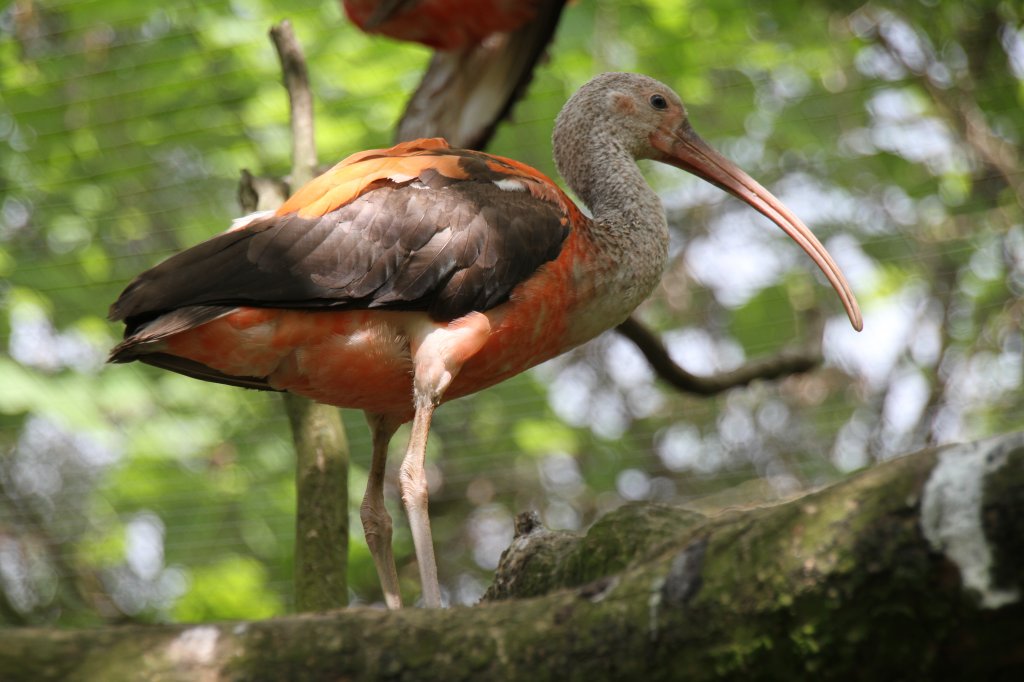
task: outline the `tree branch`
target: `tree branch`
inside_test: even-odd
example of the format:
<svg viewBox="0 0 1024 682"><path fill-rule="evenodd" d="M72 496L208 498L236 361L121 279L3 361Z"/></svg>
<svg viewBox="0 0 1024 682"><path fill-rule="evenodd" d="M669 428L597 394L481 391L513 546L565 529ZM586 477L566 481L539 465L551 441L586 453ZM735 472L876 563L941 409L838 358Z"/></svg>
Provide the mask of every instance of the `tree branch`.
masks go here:
<svg viewBox="0 0 1024 682"><path fill-rule="evenodd" d="M314 680L358 679L475 680L771 680L828 677L834 679L1016 679L1024 661L1018 629L1024 614L1024 433L926 452L884 463L837 485L777 506L735 510L713 517L659 505L628 505L608 515L583 535L550 531L527 522L503 558L498 579L504 586L499 601L441 610L409 609L391 612L361 606L329 614L221 624L108 627L96 630L12 629L0 639L0 678L7 680L131 679Z"/></svg>
<svg viewBox="0 0 1024 682"><path fill-rule="evenodd" d="M317 160L315 141L313 105L307 68L303 52L296 38L290 21L285 20L270 29L270 35L278 54L282 69L284 85L289 95L293 151L291 179L291 186L297 188L309 182L314 176Z"/></svg>
<svg viewBox="0 0 1024 682"><path fill-rule="evenodd" d="M738 386L746 385L758 379L768 380L808 371L818 366L822 361L820 349L784 350L773 356L754 360L734 370L707 377L697 376L683 369L672 360L667 350L655 334L634 318L630 317L615 329L635 343L659 377L680 391L706 396L713 395Z"/></svg>
<svg viewBox="0 0 1024 682"><path fill-rule="evenodd" d="M295 606L298 611L319 611L346 605L348 600L347 575L348 545L348 448L344 430L337 408L316 403L303 397L287 393L282 397L291 427L296 451L296 540L294 570ZM290 23L286 20L271 29L270 34L278 54L290 103L293 150L291 185L297 187L311 180L315 172L316 160L312 98L305 59ZM239 189L239 199L245 211L276 209L286 198L289 189L282 181L255 177L243 169Z"/></svg>
<svg viewBox="0 0 1024 682"><path fill-rule="evenodd" d="M243 211L247 213L258 211L276 210L288 197L290 188L287 182L279 178L253 176L249 169L242 169L239 182L238 195L239 204Z"/></svg>
<svg viewBox="0 0 1024 682"><path fill-rule="evenodd" d="M296 454L296 537L294 569L295 605L297 611L323 611L344 606L348 603L347 563L348 559L348 479L349 453L345 432L338 409L286 392L283 398L291 427Z"/></svg>

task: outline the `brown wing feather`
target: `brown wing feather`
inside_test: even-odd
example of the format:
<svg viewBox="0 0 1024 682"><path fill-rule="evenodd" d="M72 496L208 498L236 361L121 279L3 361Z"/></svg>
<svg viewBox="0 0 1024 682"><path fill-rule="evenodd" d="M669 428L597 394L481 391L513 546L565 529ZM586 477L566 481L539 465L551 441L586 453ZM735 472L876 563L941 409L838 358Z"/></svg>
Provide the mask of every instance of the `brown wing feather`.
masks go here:
<svg viewBox="0 0 1024 682"><path fill-rule="evenodd" d="M228 375L201 363L165 353L145 353L133 355L129 353L119 353L117 347L111 354L111 362L128 362L132 360L138 360L146 364L175 372L187 376L205 381L256 390L273 391L280 391L271 386L265 377L252 377Z"/></svg>
<svg viewBox="0 0 1024 682"><path fill-rule="evenodd" d="M314 309L380 308L427 311L437 320L453 319L475 310L486 310L507 300L514 287L557 256L568 232L573 205L556 190L526 190L544 179L534 171L531 175L484 154L448 150L432 152L445 157L445 173L427 166L417 177L400 182L377 180L354 199L320 216L302 216L302 211L260 219L243 228L220 235L176 255L135 278L111 309L111 318L127 320L126 334L158 334L151 321L161 316L160 331L179 330L208 321L211 309L245 306ZM494 181L517 179L524 191L503 190Z"/></svg>

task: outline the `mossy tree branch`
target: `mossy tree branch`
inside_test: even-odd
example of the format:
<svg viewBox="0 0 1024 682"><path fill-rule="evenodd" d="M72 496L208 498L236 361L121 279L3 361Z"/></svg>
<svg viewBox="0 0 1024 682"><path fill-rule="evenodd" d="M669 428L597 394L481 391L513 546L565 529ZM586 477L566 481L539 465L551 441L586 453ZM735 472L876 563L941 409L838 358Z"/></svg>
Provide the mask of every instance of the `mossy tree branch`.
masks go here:
<svg viewBox="0 0 1024 682"><path fill-rule="evenodd" d="M130 626L89 631L17 629L0 638L0 679L37 681L77 679L252 680L416 679L421 680L635 680L807 679L827 674L830 679L1016 679L1024 660L1019 643L1024 567L1024 433L980 443L922 452L880 465L833 487L775 506L732 510L713 517L656 505L629 505L603 518L585 536L552 532L526 522L506 554L488 602L474 607L389 612L362 607L327 614L193 626Z"/></svg>

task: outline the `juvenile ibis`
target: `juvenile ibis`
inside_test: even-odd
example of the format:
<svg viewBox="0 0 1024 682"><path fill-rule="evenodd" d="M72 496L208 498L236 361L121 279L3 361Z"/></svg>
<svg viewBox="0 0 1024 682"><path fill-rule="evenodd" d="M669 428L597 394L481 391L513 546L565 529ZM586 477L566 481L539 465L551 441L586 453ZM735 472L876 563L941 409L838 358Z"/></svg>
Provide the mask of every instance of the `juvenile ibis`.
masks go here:
<svg viewBox="0 0 1024 682"><path fill-rule="evenodd" d="M692 129L680 98L664 84L640 74L609 73L595 77L573 94L556 119L553 136L554 157L561 176L592 212L588 218L554 182L536 170L508 158L450 147L443 139L425 139L353 154L302 188L275 212L254 214L238 221L229 231L186 250L135 277L111 308L110 317L126 323L125 339L111 351L111 362L140 361L204 380L262 390L291 391L328 404L364 410L372 431L373 453L361 518L389 608L402 605L391 547L392 523L384 504L383 487L388 442L400 425L412 420L410 442L400 469L400 489L415 545L425 605L439 607L441 600L428 517L424 457L432 415L440 403L482 390L583 343L623 321L659 282L667 256L668 230L660 199L645 181L636 162L645 158L676 166L721 187L772 220L812 258L836 290L855 329L863 326L858 304L839 267L805 225L769 192L704 142Z"/></svg>

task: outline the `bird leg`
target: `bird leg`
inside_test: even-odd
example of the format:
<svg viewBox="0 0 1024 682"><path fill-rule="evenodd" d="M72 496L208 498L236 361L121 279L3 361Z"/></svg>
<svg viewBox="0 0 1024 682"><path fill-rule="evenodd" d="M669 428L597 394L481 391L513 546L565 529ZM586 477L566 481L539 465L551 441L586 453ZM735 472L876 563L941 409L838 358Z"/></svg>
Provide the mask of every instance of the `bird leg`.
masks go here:
<svg viewBox="0 0 1024 682"><path fill-rule="evenodd" d="M420 572L424 605L428 607L441 607L441 596L428 513L428 487L424 468L427 442L433 413L464 362L482 347L491 330L491 322L484 314L470 313L442 328L430 322L410 343L414 365L413 391L414 415L408 449L400 469L400 491L409 521Z"/></svg>
<svg viewBox="0 0 1024 682"><path fill-rule="evenodd" d="M441 607L441 596L428 513L429 492L424 467L427 441L433 412L438 402L426 396L422 401L417 390L415 416L413 421L408 449L400 469L400 489L410 526L421 579L423 602L426 607Z"/></svg>
<svg viewBox="0 0 1024 682"><path fill-rule="evenodd" d="M373 452L366 491L360 509L360 516L367 544L376 568L387 607L392 610L401 608L402 604L392 546L392 519L386 508L383 492L388 446L391 439L401 422L385 415L367 413L366 418L371 428Z"/></svg>

